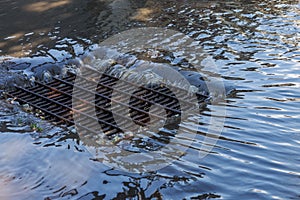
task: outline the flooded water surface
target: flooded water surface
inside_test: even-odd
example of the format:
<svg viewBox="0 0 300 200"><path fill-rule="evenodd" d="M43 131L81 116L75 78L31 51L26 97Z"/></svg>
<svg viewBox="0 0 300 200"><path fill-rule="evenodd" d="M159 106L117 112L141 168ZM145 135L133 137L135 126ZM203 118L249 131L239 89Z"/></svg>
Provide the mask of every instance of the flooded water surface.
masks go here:
<svg viewBox="0 0 300 200"><path fill-rule="evenodd" d="M23 73L28 77L33 76L37 79L46 79L45 71L51 75L59 75L62 68L97 46L106 39L123 31L141 27L158 27L178 31L192 38L199 47L215 61L218 72L203 69L203 73L210 74L218 73L225 85L234 89L221 104L208 104L188 123L180 124L187 131L198 131L190 146L183 155L166 167L157 171L144 173L131 173L109 167L94 159L90 152L69 127L57 127L37 117L38 113L25 112L26 107L17 105L16 100L2 98L0 108L0 199L157 199L300 199L300 32L300 5L298 1L277 0L273 1L207 1L185 0L178 1L126 0L76 1L70 0L48 1L5 1L0 1L0 55L1 67L0 90L6 90L9 80L15 83L22 82ZM207 132L211 118L219 106L226 106L226 114L217 117L225 119L221 134L214 148L203 158L199 159L199 152L203 152L204 139L217 137Z"/></svg>

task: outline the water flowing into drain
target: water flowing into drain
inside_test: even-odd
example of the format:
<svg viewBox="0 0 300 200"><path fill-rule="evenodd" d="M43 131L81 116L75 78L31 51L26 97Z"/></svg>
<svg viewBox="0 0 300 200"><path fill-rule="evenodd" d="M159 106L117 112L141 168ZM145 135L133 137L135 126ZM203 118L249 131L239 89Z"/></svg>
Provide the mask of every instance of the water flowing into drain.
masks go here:
<svg viewBox="0 0 300 200"><path fill-rule="evenodd" d="M102 131L108 139L113 139L117 136L130 132L130 127L125 126L128 122L132 121L140 127L145 127L151 120L151 123L156 122L161 124L159 135L163 136L170 135L170 131L162 131L176 129L180 121L181 117L181 109L187 110L191 109L195 109L194 104L187 101L185 103L186 107L180 107L177 97L172 91L179 91L184 96L188 96L189 92L182 89L173 87L171 90L163 85L152 84L141 87L132 83L107 74L103 74L96 70L91 68L85 68L84 74L77 75L69 72L64 78L53 77L53 81L46 83L35 81L35 86L27 87L15 86L15 90L11 91L7 93L9 97L17 98L20 102L25 103L45 113L45 119L58 124L74 125L74 115L80 115L82 120L76 124L80 129L85 131L88 136L92 137ZM122 101L122 99L112 98L113 87L117 81L123 90L118 89L117 93L121 94L120 98L124 95L131 98L129 105L125 105ZM95 107L96 114L96 118L91 115L85 110L88 105ZM201 94L197 95L200 104L208 97ZM157 105L158 112L150 113L150 108L153 104ZM76 108L72 107L72 99L76 98L76 101L81 103ZM120 125L115 122L114 117L117 116L124 125L120 129ZM97 74L100 80L92 80L88 78L92 74ZM93 83L98 85L95 91L89 87L88 83ZM119 115L124 109L129 109L128 116ZM94 127L100 125L102 130L95 130ZM166 112L166 120L164 117L162 112ZM75 86L77 94L73 95ZM89 99L91 95L96 98ZM77 84L73 84L76 78ZM111 113L114 108L114 114ZM167 142L162 139L161 142Z"/></svg>

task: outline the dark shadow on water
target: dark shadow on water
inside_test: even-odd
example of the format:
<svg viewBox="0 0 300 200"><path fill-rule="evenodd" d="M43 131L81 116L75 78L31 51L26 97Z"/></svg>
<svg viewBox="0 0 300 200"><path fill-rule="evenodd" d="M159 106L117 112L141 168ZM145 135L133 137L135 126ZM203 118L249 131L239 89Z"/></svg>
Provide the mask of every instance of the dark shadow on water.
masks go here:
<svg viewBox="0 0 300 200"><path fill-rule="evenodd" d="M39 172L36 181L48 174L48 181L56 183L92 169L90 173L78 177L78 185L74 186L73 178L66 181L67 188L61 194L65 199L71 196L81 199L124 198L157 199L183 197L190 199L210 199L214 198L233 199L268 199L272 198L285 199L299 199L299 160L297 156L299 152L299 110L298 69L299 59L299 41L295 35L299 33L298 22L292 18L299 19L299 9L295 9L298 14L288 10L299 2L294 0L258 1L224 1L168 0L160 1L118 0L86 1L82 0L40 1L35 0L23 1L0 1L0 55L29 56L42 50L47 51L57 45L61 39L72 38L71 45L96 43L118 32L135 27L148 27L153 26L166 27L185 33L199 42L219 63L222 77L226 83L235 83L239 88L227 100L227 114L223 132L212 153L202 160L197 160L203 139L207 134L206 128L213 109L201 114L196 128L200 129L193 144L184 156L165 169L149 175L138 175L132 176L116 170L104 170L99 168L101 163L88 160L86 155L80 150L85 148L74 142L73 135L52 133L44 137L38 136L34 140L23 133L11 135L7 128L16 130L18 127L1 123L0 128L2 145L7 139L7 147L18 138L23 141L24 145L38 150L24 156L15 170L14 162L1 164L2 174L7 175L7 166L17 174L27 173L29 177ZM23 58L22 62L13 66L15 71L33 67L33 71L46 62L52 64L59 59L54 56L50 61ZM45 193L39 194L40 190L35 189L39 197L50 195L51 191L45 188ZM60 44L62 49L71 54L72 49ZM49 159L44 168L39 167L45 158ZM7 149L1 148L5 158ZM44 182L38 189L46 187ZM48 172L49 166L56 167ZM74 170L68 176L64 173ZM91 43L83 41L87 38ZM58 160L62 165L56 165ZM22 148L19 152L26 152ZM37 159L33 163L30 159ZM60 189L57 185L53 189Z"/></svg>
<svg viewBox="0 0 300 200"><path fill-rule="evenodd" d="M1 36L0 41L0 55L27 56L37 51L37 49L52 48L59 39L67 37L72 38L82 37L83 38L91 37L93 35L90 28L90 19L93 8L94 10L92 1L78 0L79 1L71 0L42 1L36 0L22 1L15 0L11 1L0 1L0 24L1 22L0 33ZM97 9L101 10L105 3L97 4Z"/></svg>

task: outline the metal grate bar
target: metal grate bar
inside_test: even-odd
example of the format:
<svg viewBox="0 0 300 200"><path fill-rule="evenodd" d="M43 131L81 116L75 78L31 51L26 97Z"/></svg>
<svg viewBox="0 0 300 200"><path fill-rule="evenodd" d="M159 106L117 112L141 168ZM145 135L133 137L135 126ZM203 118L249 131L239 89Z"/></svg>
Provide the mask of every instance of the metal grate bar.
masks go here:
<svg viewBox="0 0 300 200"><path fill-rule="evenodd" d="M146 126L150 119L156 121L165 120L162 114L166 112L168 117L181 115L181 109L192 109L195 105L187 100L182 100L185 104L183 108L180 108L179 102L177 98L182 98L189 93L181 88L171 88L177 90L181 97L175 96L168 88L161 86L152 86L150 87L137 85L128 81L119 79L110 75L101 73L92 68L87 68L82 75L76 75L70 72L64 78L53 77L53 81L46 83L36 81L35 86L29 87L24 87L16 86L14 91L8 92L8 96L17 98L21 102L26 103L37 109L45 113L45 118L50 121L59 124L65 123L69 125L74 124L73 114L82 116L77 126L88 132L96 133L100 132L94 128L96 123L100 124L103 132L108 136L118 133L128 131L129 127L128 122L132 121L141 126ZM119 117L122 121L122 131L114 120L114 116ZM156 114L149 112L150 107L154 104L158 106L155 108ZM208 97L197 93L198 101L204 100ZM81 103L75 109L72 105L73 99ZM122 102L124 96L131 98L129 104ZM129 111L128 115L121 115L125 111ZM96 109L90 111L87 109L92 107ZM117 82L119 87L114 87ZM112 98L113 91L116 95ZM93 79L87 77L98 77ZM93 111L95 111L96 116L93 115ZM96 84L97 88L93 88ZM112 109L114 112L112 115Z"/></svg>

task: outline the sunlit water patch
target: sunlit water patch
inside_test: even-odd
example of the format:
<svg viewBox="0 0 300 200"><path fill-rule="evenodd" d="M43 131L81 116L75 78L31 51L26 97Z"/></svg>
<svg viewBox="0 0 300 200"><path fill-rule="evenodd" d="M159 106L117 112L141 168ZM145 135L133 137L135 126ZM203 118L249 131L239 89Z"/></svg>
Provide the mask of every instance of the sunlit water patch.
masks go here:
<svg viewBox="0 0 300 200"><path fill-rule="evenodd" d="M9 118L1 118L10 126L1 132L1 149L11 150L13 145L20 145L26 150L16 153L1 153L1 159L9 164L1 164L0 171L2 179L1 192L2 196L11 197L40 197L82 199L91 199L96 196L108 199L117 198L157 198L178 199L194 197L200 199L214 198L233 199L299 199L300 177L299 165L300 139L299 119L300 115L299 74L299 19L299 1L274 1L228 2L216 1L205 3L197 1L182 1L178 2L166 1L160 2L149 1L145 4L137 6L145 10L139 9L124 16L135 16L131 26L163 26L178 30L194 38L215 60L224 82L228 85L234 85L237 90L226 99L227 113L222 135L211 153L203 159L197 159L206 134L210 115L214 114L215 106L209 105L189 124L183 124L183 128L199 131L193 143L184 156L166 168L151 174L130 174L110 169L105 170L101 163L92 161L86 151L80 152L84 147L73 141L68 133L56 134L49 132L53 137L32 136L28 128L16 128L10 125ZM109 24L114 18L107 18L111 10L98 16L99 22L96 27L105 31L106 35L126 27L127 21ZM61 174L66 168L73 169L75 175ZM117 9L118 1L115 1L113 8ZM130 8L129 0L125 7ZM100 21L106 17L108 21ZM36 160L28 162L28 158ZM53 190L47 189L48 184ZM17 191L10 189L21 188ZM37 175L30 175L37 171ZM36 140L41 142L36 145ZM50 169L49 174L46 169Z"/></svg>

